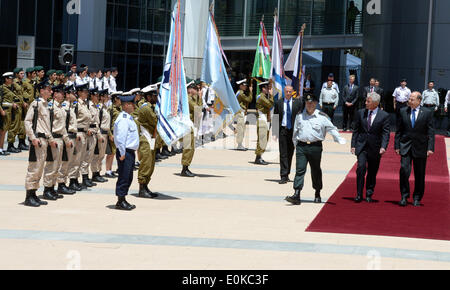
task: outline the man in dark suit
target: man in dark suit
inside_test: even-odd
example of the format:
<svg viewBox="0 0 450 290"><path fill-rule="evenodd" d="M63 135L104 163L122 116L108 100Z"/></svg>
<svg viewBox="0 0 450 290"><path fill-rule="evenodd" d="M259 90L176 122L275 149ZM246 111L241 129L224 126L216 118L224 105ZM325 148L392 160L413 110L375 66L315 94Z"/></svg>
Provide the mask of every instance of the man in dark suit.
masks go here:
<svg viewBox="0 0 450 290"><path fill-rule="evenodd" d="M435 149L435 132L433 124L433 111L420 106L422 99L422 95L418 92L413 92L408 102L409 106L400 110L399 117L397 121L397 130L395 138L395 149L397 154L401 156L400 187L402 198L399 204L401 206L407 206L408 200L410 196L410 189L409 180L412 168L412 162L414 165L415 187L413 196L414 200L414 206L419 207L423 198L425 190L425 178L427 158L433 154Z"/></svg>
<svg viewBox="0 0 450 290"><path fill-rule="evenodd" d="M381 97L381 93L379 87L376 87L376 80L375 78L371 78L370 81L369 86L364 87L361 95L359 105L358 107L361 109L365 107L365 102L367 97L369 93L376 93L380 95Z"/></svg>
<svg viewBox="0 0 450 290"><path fill-rule="evenodd" d="M343 112L344 116L343 117L343 130L347 132L348 124L349 120L350 122L350 128L352 128L352 130L355 112L355 108L357 104L358 98L358 92L359 88L360 87L355 84L355 79L356 79L354 75L351 75L349 80L349 84L344 87L343 92Z"/></svg>
<svg viewBox="0 0 450 290"><path fill-rule="evenodd" d="M304 93L305 95L309 93L314 93L315 89L315 83L312 79L312 77L310 73L308 73L306 78L304 82Z"/></svg>
<svg viewBox="0 0 450 290"><path fill-rule="evenodd" d="M280 165L281 169L280 171L281 179L280 184L286 184L289 180L289 175L291 171L291 168L294 151L295 150L293 140L293 132L295 121L297 114L303 111L302 100L292 98L294 90L292 86L285 86L285 97L280 99L275 103L274 110L274 120L278 121L279 135ZM275 115L278 115L278 119L275 119ZM278 124L274 124L275 127Z"/></svg>
<svg viewBox="0 0 450 290"><path fill-rule="evenodd" d="M381 100L381 96L376 93L369 93L366 100L366 109L359 110L356 115L355 127L352 139L352 153L358 157L357 180L357 195L355 202L360 203L363 198L364 186L366 182L366 201L371 204L376 184L376 179L382 157L386 152L390 138L390 118L389 114L379 108L379 104Z"/></svg>

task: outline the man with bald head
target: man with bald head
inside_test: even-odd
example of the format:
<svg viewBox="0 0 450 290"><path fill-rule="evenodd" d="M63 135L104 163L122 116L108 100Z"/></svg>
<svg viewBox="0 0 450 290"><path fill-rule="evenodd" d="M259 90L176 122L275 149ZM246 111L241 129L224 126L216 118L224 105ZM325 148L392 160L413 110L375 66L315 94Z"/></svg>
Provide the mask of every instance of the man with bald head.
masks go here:
<svg viewBox="0 0 450 290"><path fill-rule="evenodd" d="M412 169L412 164L414 164L415 187L413 197L415 207L420 207L425 191L425 178L427 159L434 153L435 147L435 132L433 124L433 117L434 111L420 106L423 98L419 92L413 92L410 97L408 103L408 107L400 109L397 121L397 130L395 138L395 149L397 154L401 156L400 187L402 198L399 205L403 207L407 206L410 195L411 194L409 180Z"/></svg>

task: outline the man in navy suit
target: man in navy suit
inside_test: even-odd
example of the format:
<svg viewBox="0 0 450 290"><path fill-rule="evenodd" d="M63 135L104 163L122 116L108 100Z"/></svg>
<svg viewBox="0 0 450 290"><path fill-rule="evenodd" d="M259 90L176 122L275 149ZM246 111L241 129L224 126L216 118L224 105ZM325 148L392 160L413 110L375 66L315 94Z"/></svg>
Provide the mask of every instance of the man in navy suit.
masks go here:
<svg viewBox="0 0 450 290"><path fill-rule="evenodd" d="M381 101L381 96L376 93L368 93L366 100L366 109L359 110L356 115L355 126L352 141L352 153L358 157L357 180L357 195L355 202L360 203L363 198L364 186L366 182L366 201L371 204L376 184L376 179L382 157L386 152L390 138L390 118L389 114L378 108Z"/></svg>

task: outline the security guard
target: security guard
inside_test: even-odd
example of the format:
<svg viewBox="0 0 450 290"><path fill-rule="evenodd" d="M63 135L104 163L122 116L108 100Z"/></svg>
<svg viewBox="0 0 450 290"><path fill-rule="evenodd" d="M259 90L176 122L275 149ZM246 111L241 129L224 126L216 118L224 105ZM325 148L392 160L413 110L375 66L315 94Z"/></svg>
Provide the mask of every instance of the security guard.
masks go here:
<svg viewBox="0 0 450 290"><path fill-rule="evenodd" d="M139 121L139 127L138 127L140 134L138 155L140 163L138 174L138 181L140 186L139 193L139 197L144 198L154 198L159 195L152 193L148 187L155 168L155 155L156 153L155 148L158 118L155 112L155 105L157 101L157 88L153 86L148 86L142 90L144 97L147 102L141 105L138 115Z"/></svg>
<svg viewBox="0 0 450 290"><path fill-rule="evenodd" d="M423 97L421 105L425 107L429 108L437 112L439 108L440 104L439 96L438 92L434 89L435 83L434 81L430 81L428 85L428 89L424 91L422 95Z"/></svg>
<svg viewBox="0 0 450 290"><path fill-rule="evenodd" d="M318 102L317 97L311 94L307 94L305 99L306 105L306 111L297 115L295 122L293 137L293 141L296 148L296 157L297 161L296 170L296 176L294 182L295 195L286 198L287 201L295 205L301 205L300 195L304 185L304 179L308 163L310 164L313 187L316 191L315 196L315 203L321 203L321 198L320 193L323 187L322 178L321 162L323 147L322 143L325 139L326 133L330 133L333 137L335 141L342 145L346 145L346 140L340 136L337 129L326 114L316 109Z"/></svg>
<svg viewBox="0 0 450 290"><path fill-rule="evenodd" d="M29 149L25 142L26 135L25 132L24 121L30 102L31 95L25 90L24 81L25 73L23 68L16 68L14 71L16 77L14 80L14 84L18 95L22 101L20 108L21 112L18 119L16 131L16 135L18 136L19 142L18 149L22 151L28 151Z"/></svg>
<svg viewBox="0 0 450 290"><path fill-rule="evenodd" d="M339 103L339 93L333 87L333 82L328 80L327 87L322 89L320 96L320 100L319 104L323 112L328 115L331 120L333 120L335 111Z"/></svg>
<svg viewBox="0 0 450 290"><path fill-rule="evenodd" d="M74 165L75 156L74 153L78 131L77 130L77 119L75 111L75 107L77 103L75 93L75 88L72 86L66 86L64 90L65 92L65 100L62 105L66 113L65 127L72 146L65 146L66 156L63 155L62 163L58 171L58 177L57 181L58 185L58 193L63 194L74 194L78 191L83 189L75 184L71 184L70 188L66 186L69 173L69 168Z"/></svg>
<svg viewBox="0 0 450 290"><path fill-rule="evenodd" d="M133 180L133 172L136 158L135 154L139 147L139 136L137 126L131 114L133 113L135 106L134 102L135 98L135 94L130 96L121 96L122 108L123 110L117 119L114 125L114 140L117 147L116 157L119 169L118 168L119 175L116 186L116 196L119 198L115 208L119 210L124 210L129 211L134 209L137 207L130 204L125 200Z"/></svg>
<svg viewBox="0 0 450 290"><path fill-rule="evenodd" d="M3 75L4 83L1 88L3 93L3 106L7 107L5 111L6 115L5 121L7 126L5 131L8 131L8 145L7 152L12 153L19 153L22 151L14 146L16 135L15 129L20 125L20 121L21 113L22 112L21 107L22 101L18 95L17 96L16 88L13 82L13 72L8 72Z"/></svg>
<svg viewBox="0 0 450 290"><path fill-rule="evenodd" d="M191 129L191 134L184 137L183 140L183 145L182 164L183 168L180 176L187 177L195 177L195 175L188 169L191 164L194 156L195 150L195 135L194 128ZM191 83L188 87L188 91L190 118L193 123L195 122L195 115L196 111L200 110L201 112L202 106L202 100L198 94L197 87L195 83Z"/></svg>
<svg viewBox="0 0 450 290"><path fill-rule="evenodd" d="M94 154L94 158L91 165L91 169L93 173L92 180L95 182L104 183L108 181L108 180L102 177L100 173L101 173L102 166L106 151L108 141L111 135L111 129L110 131L111 121L111 117L108 112L106 105L108 101L109 97L108 90L107 89L99 91L100 103L96 104L96 106L99 112L98 115L99 126L97 146L98 148Z"/></svg>
<svg viewBox="0 0 450 290"><path fill-rule="evenodd" d="M87 136L90 125L92 118L87 102L88 102L88 84L84 84L76 86L77 96L77 102L75 105L75 111L77 119L77 140L76 138L73 166L69 166L70 189L75 188L71 185L75 185L79 188L80 186L83 190L88 189L84 182L81 186L78 180L80 174L82 162L86 159L87 151Z"/></svg>
<svg viewBox="0 0 450 290"><path fill-rule="evenodd" d="M50 83L45 81L35 86L41 96L33 102L29 110L25 119L25 126L27 135L32 144L30 149L29 164L25 181L26 195L25 206L38 207L41 205L47 205L47 202L41 200L37 197L36 193L40 186L39 184L42 177L47 156L47 147L55 148L57 143L55 141L51 132L50 119L50 113L48 107L48 99L51 97L52 91Z"/></svg>
<svg viewBox="0 0 450 290"><path fill-rule="evenodd" d="M237 150L241 151L245 151L249 150L242 145L244 140L246 125L246 117L249 105L252 101L253 97L252 96L253 87L248 88L247 79L243 80L236 82L240 87L240 89L236 95L242 110L239 114L236 115L236 120L237 124L236 129L236 140L238 145Z"/></svg>
<svg viewBox="0 0 450 290"><path fill-rule="evenodd" d="M105 177L112 179L117 178L117 176L112 170L113 161L116 153L116 146L114 142L114 124L120 114L122 110L120 96L124 93L121 91L114 93L111 96L112 105L108 109L109 114L111 118L111 130L112 138L110 137L108 144L110 151L106 159L106 172Z"/></svg>
<svg viewBox="0 0 450 290"><path fill-rule="evenodd" d="M55 140L56 146L51 148L47 154L47 161L44 170L44 199L54 201L63 198L64 196L57 193L54 188L57 182L58 174L59 169L62 163L64 147L72 147L73 145L68 136L66 128L67 113L64 109L63 105L64 99L64 85L59 85L52 88L53 94L53 101L49 102L50 120L50 125L53 138ZM61 191L61 194L73 194L73 191Z"/></svg>
<svg viewBox="0 0 450 290"><path fill-rule="evenodd" d="M272 94L271 89L269 92L268 82L260 82L259 86L261 90L261 94L257 98L256 103L256 107L258 112L257 129L257 136L258 134L257 143L255 164L260 165L268 165L268 163L263 160L262 156L266 150L269 136L269 122L271 110L274 104L274 98Z"/></svg>

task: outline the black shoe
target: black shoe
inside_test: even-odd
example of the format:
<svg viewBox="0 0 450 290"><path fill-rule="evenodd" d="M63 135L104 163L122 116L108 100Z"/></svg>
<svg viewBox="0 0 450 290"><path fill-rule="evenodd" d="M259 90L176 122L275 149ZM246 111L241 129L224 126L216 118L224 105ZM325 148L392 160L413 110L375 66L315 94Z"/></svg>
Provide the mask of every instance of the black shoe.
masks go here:
<svg viewBox="0 0 450 290"><path fill-rule="evenodd" d="M408 203L407 200L407 198L402 198L402 199L399 203L400 206L402 207L406 207Z"/></svg>
<svg viewBox="0 0 450 290"><path fill-rule="evenodd" d="M43 198L43 199L51 201L55 201L58 200L58 197L52 194L52 190L54 189L47 187L44 189Z"/></svg>
<svg viewBox="0 0 450 290"><path fill-rule="evenodd" d="M140 184L139 197L142 198L150 198L150 199L158 197L158 195L153 193L149 190L147 185L144 185Z"/></svg>
<svg viewBox="0 0 450 290"><path fill-rule="evenodd" d="M373 199L371 197L367 197L366 200L367 203L373 203Z"/></svg>
<svg viewBox="0 0 450 290"><path fill-rule="evenodd" d="M5 151L1 151L0 154L0 156L8 156L11 154L9 152Z"/></svg>
<svg viewBox="0 0 450 290"><path fill-rule="evenodd" d="M78 182L77 179L71 179L70 182L69 189L76 192L78 191L82 191L83 189Z"/></svg>
<svg viewBox="0 0 450 290"><path fill-rule="evenodd" d="M343 128L343 132L347 132L348 131L347 128Z"/></svg>
<svg viewBox="0 0 450 290"><path fill-rule="evenodd" d="M362 196L358 195L355 199L354 201L357 203L361 203L363 199Z"/></svg>
<svg viewBox="0 0 450 290"><path fill-rule="evenodd" d="M414 200L414 205L413 203L414 207L420 207L421 206L421 202L418 200Z"/></svg>
<svg viewBox="0 0 450 290"><path fill-rule="evenodd" d="M287 177L282 177L279 183L280 185L285 184L287 184L289 182L289 178Z"/></svg>
<svg viewBox="0 0 450 290"><path fill-rule="evenodd" d="M19 149L15 148L13 144L11 143L9 143L7 148L7 152L15 154L18 153L22 152Z"/></svg>
<svg viewBox="0 0 450 290"><path fill-rule="evenodd" d="M33 194L34 196L34 191L32 190L27 190L26 193L26 199L24 203L25 206L32 207L40 207L41 204L35 199L34 200Z"/></svg>
<svg viewBox="0 0 450 290"><path fill-rule="evenodd" d="M315 198L314 203L318 204L322 203L320 191L316 191L315 196Z"/></svg>
<svg viewBox="0 0 450 290"><path fill-rule="evenodd" d="M105 177L111 179L115 179L118 177L113 173L107 173L106 172Z"/></svg>
<svg viewBox="0 0 450 290"><path fill-rule="evenodd" d="M195 177L195 173L194 175L189 169L188 166L183 166L183 168L181 174L182 177L191 177L189 178Z"/></svg>
<svg viewBox="0 0 450 290"><path fill-rule="evenodd" d="M51 187L51 194L58 199L62 199L65 197L62 195L57 193L57 191L55 191L54 187L55 186Z"/></svg>
<svg viewBox="0 0 450 290"><path fill-rule="evenodd" d="M88 175L84 175L82 176L83 180L83 185L85 185L87 187L93 187L97 185L98 184L93 183L88 177Z"/></svg>
<svg viewBox="0 0 450 290"><path fill-rule="evenodd" d="M300 190L296 190L294 195L292 196L287 196L285 200L294 205L301 205Z"/></svg>
<svg viewBox="0 0 450 290"><path fill-rule="evenodd" d="M19 144L18 149L22 150L23 151L29 151L29 146L27 146L24 139L20 139L22 140L19 140Z"/></svg>
<svg viewBox="0 0 450 290"><path fill-rule="evenodd" d="M157 153L156 155L156 159L163 160L169 159L168 158L168 157L164 155L160 154L162 153Z"/></svg>
<svg viewBox="0 0 450 290"><path fill-rule="evenodd" d="M64 183L60 183L58 186L57 194L58 193L64 195L74 195L76 192L76 190L73 190L67 187L66 186Z"/></svg>
<svg viewBox="0 0 450 290"><path fill-rule="evenodd" d="M183 153L183 149L180 148L180 149L175 150L175 153L178 154L182 154Z"/></svg>
<svg viewBox="0 0 450 290"><path fill-rule="evenodd" d="M96 172L98 173L94 173L93 176L92 181L100 183L105 183L109 181L100 176L100 173Z"/></svg>
<svg viewBox="0 0 450 290"><path fill-rule="evenodd" d="M257 165L261 165L266 166L269 164L263 160L261 156L257 156L255 160L255 164Z"/></svg>
<svg viewBox="0 0 450 290"><path fill-rule="evenodd" d="M124 199L126 198L119 198L119 200L116 205L115 208L115 209L119 210L130 211L135 209L137 207L135 206L130 204Z"/></svg>
<svg viewBox="0 0 450 290"><path fill-rule="evenodd" d="M36 190L33 190L32 192L33 196L32 196L34 200L40 204L41 205L48 205L48 202L44 201L41 200L36 194Z"/></svg>

